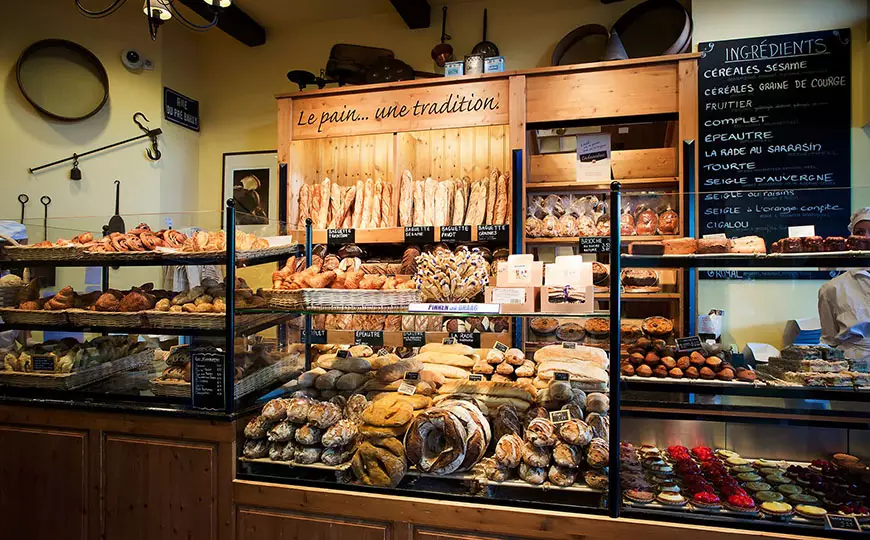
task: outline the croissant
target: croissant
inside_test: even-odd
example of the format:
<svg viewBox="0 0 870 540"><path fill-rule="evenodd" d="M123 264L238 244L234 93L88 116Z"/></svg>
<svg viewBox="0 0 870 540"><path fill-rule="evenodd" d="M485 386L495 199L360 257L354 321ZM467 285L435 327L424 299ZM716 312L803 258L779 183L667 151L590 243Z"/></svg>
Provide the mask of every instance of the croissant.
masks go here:
<svg viewBox="0 0 870 540"><path fill-rule="evenodd" d="M86 232L81 234L74 237L71 241L75 244L85 244L89 243L93 241L93 236L91 232Z"/></svg>
<svg viewBox="0 0 870 540"><path fill-rule="evenodd" d="M134 291L126 295L120 302L118 307L118 311L123 312L135 312L147 310L154 306L142 293Z"/></svg>
<svg viewBox="0 0 870 540"><path fill-rule="evenodd" d="M366 274L361 270L355 270L353 271L349 271L345 273L344 285L346 289L360 289L360 283Z"/></svg>
<svg viewBox="0 0 870 540"><path fill-rule="evenodd" d="M74 304L74 292L71 286L67 286L62 289L53 297L45 303L44 308L46 310L62 310L72 308Z"/></svg>
<svg viewBox="0 0 870 540"><path fill-rule="evenodd" d="M328 271L308 276L305 280L309 287L314 288L328 288L336 278L336 273L333 271Z"/></svg>
<svg viewBox="0 0 870 540"><path fill-rule="evenodd" d="M364 289L377 290L383 288L384 285L387 279L387 276L379 275L373 275L369 274L364 276L360 283L359 289Z"/></svg>

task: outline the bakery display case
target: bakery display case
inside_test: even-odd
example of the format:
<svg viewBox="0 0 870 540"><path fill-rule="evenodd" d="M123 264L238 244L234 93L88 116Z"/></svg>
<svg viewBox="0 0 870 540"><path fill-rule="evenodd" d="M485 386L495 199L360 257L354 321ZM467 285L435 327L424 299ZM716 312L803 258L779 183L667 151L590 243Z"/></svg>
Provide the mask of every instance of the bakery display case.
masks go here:
<svg viewBox="0 0 870 540"><path fill-rule="evenodd" d="M134 227L116 226L115 219L105 226L96 218L45 219L42 241L23 244L8 239L2 246L3 289L0 330L5 335L3 369L0 373L0 394L9 404L31 400L60 406L105 407L166 411L181 414L235 414L301 370L301 352L280 344L275 330L293 317L264 314L240 315L236 308L266 305L262 286L256 269L269 267L301 250L291 235L282 235L278 220L257 226L235 226L236 209L231 200L223 212L123 216L127 223L139 223ZM198 223L219 223L223 216L223 227L203 230Z"/></svg>
<svg viewBox="0 0 870 540"><path fill-rule="evenodd" d="M849 237L843 222L843 236L821 237L783 227L756 235L734 236L726 227L697 234L697 221L690 223L684 238L624 242L618 262L621 271L672 268L687 272L693 289L690 331L681 333L655 320L656 331L646 337L612 311L611 350L619 347L620 386L610 392L619 406L610 432L619 432L619 491L621 516L817 536L844 534L869 520L867 467L859 456L865 456L869 407L867 356L861 344L862 312L867 300L858 289L847 292L850 282L859 282L870 261L865 238ZM765 196L753 207L789 208L773 201L785 192L727 191L731 199ZM831 194L826 190L805 190L821 209ZM611 197L619 198L620 185L613 185ZM613 231L613 243L619 246L619 231Z"/></svg>

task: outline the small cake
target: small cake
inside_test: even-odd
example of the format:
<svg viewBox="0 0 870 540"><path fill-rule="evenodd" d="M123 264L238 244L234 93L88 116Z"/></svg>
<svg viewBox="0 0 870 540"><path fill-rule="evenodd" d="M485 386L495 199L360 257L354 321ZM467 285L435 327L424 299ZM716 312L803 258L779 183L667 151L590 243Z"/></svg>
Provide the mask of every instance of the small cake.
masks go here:
<svg viewBox="0 0 870 540"><path fill-rule="evenodd" d="M739 457L739 453L726 449L716 449L715 454L718 457L722 459L727 459L733 457Z"/></svg>
<svg viewBox="0 0 870 540"><path fill-rule="evenodd" d="M673 321L664 317L658 316L645 318L642 324L643 331L649 335L654 336L665 336L669 334L674 330Z"/></svg>
<svg viewBox="0 0 870 540"><path fill-rule="evenodd" d="M697 240L693 238L681 238L661 241L664 247L664 254L667 255L690 254L694 254L697 249Z"/></svg>
<svg viewBox="0 0 870 540"><path fill-rule="evenodd" d="M827 514L827 511L823 508L808 504L799 504L794 507L795 512L802 517L813 520L823 520Z"/></svg>
<svg viewBox="0 0 870 540"><path fill-rule="evenodd" d="M633 343L642 337L643 337L643 333L640 327L634 324L622 323L620 327L621 338L623 342L628 343Z"/></svg>
<svg viewBox="0 0 870 540"><path fill-rule="evenodd" d="M664 505L671 506L684 506L688 501L685 497L678 493L666 492L662 492L656 497L656 501Z"/></svg>
<svg viewBox="0 0 870 540"><path fill-rule="evenodd" d="M832 460L839 466L843 467L848 464L854 463L858 463L860 461L858 457L843 453L837 453L832 456Z"/></svg>
<svg viewBox="0 0 870 540"><path fill-rule="evenodd" d="M699 374L700 378L704 380L713 380L716 375L714 371L708 367L704 367L700 369Z"/></svg>
<svg viewBox="0 0 870 540"><path fill-rule="evenodd" d="M757 511L755 503L752 498L745 495L732 495L728 497L725 507L730 510L742 513L753 513Z"/></svg>
<svg viewBox="0 0 870 540"><path fill-rule="evenodd" d="M757 470L761 475L765 476L770 475L777 475L781 474L781 470L779 468L771 467L763 467Z"/></svg>
<svg viewBox="0 0 870 540"><path fill-rule="evenodd" d="M746 465L742 465L738 466L730 467L729 472L735 475L743 473L753 473L756 471L753 467Z"/></svg>
<svg viewBox="0 0 870 540"><path fill-rule="evenodd" d="M627 287L652 287L658 285L659 281L658 273L654 270L641 268L633 268L631 269L627 269L622 272L622 284Z"/></svg>
<svg viewBox="0 0 870 540"><path fill-rule="evenodd" d="M749 491L755 493L760 492L767 491L771 490L771 485L764 482L752 481L753 482L748 482L743 486Z"/></svg>
<svg viewBox="0 0 870 540"><path fill-rule="evenodd" d="M697 368L692 366L690 366L684 370L684 376L689 379L696 379L699 377L699 373Z"/></svg>
<svg viewBox="0 0 870 540"><path fill-rule="evenodd" d="M755 473L742 473L737 475L737 479L742 482L758 482L761 480L761 476Z"/></svg>
<svg viewBox="0 0 870 540"><path fill-rule="evenodd" d="M530 328L535 334L542 335L549 335L555 333L559 327L559 323L557 319L550 317L535 317L530 322Z"/></svg>
<svg viewBox="0 0 870 540"><path fill-rule="evenodd" d="M610 330L610 320L603 318L596 317L594 318L590 318L586 320L584 325L586 333L591 336L600 337L608 337Z"/></svg>
<svg viewBox="0 0 870 540"><path fill-rule="evenodd" d="M819 499L817 497L803 493L799 493L797 494L791 495L787 498L793 503L800 504L806 504L811 505L819 503Z"/></svg>
<svg viewBox="0 0 870 540"><path fill-rule="evenodd" d="M592 265L593 284L595 285L604 286L608 285L609 271L607 267L603 264L593 260Z"/></svg>
<svg viewBox="0 0 870 540"><path fill-rule="evenodd" d="M777 468L779 464L778 462L763 459L759 459L754 462L755 467L764 468L766 467L771 468Z"/></svg>
<svg viewBox="0 0 870 540"><path fill-rule="evenodd" d="M782 245L781 240L777 240L779 241L774 241L771 245L771 253L782 253Z"/></svg>
<svg viewBox="0 0 870 540"><path fill-rule="evenodd" d="M866 250L870 250L870 238L859 236L851 235L846 241L846 245L847 249L851 251L855 251L859 250L862 251Z"/></svg>
<svg viewBox="0 0 870 540"><path fill-rule="evenodd" d="M783 500L784 496L780 493L772 491L760 491L762 492L757 492L753 495L758 501L765 502L778 502Z"/></svg>
<svg viewBox="0 0 870 540"><path fill-rule="evenodd" d="M649 491L642 490L638 489L631 489L624 492L623 496L630 501L641 504L647 504L652 502L656 499L656 495Z"/></svg>
<svg viewBox="0 0 870 540"><path fill-rule="evenodd" d="M753 370L745 368L738 368L736 375L737 380L743 382L747 382L752 383L757 380L757 375Z"/></svg>
<svg viewBox="0 0 870 540"><path fill-rule="evenodd" d="M803 238L803 248L805 252L820 252L824 251L824 241L822 237L818 236L811 236Z"/></svg>
<svg viewBox="0 0 870 540"><path fill-rule="evenodd" d="M765 502L761 504L762 512L768 515L778 517L784 517L793 515L794 511L792 506L790 504L782 502Z"/></svg>
<svg viewBox="0 0 870 540"><path fill-rule="evenodd" d="M781 252L784 253L799 253L803 251L803 239L798 237L796 238L785 238L780 240Z"/></svg>
<svg viewBox="0 0 870 540"><path fill-rule="evenodd" d="M731 241L727 239L713 238L702 238L697 240L697 249L696 253L701 254L717 254L730 252L731 248Z"/></svg>
<svg viewBox="0 0 870 540"><path fill-rule="evenodd" d="M584 327L580 324L573 322L561 324L556 332L556 337L561 341L577 342L582 340L585 335Z"/></svg>
<svg viewBox="0 0 870 540"><path fill-rule="evenodd" d="M721 501L719 497L713 493L701 491L695 494L692 499L692 504L697 507L708 509L715 509L721 507Z"/></svg>
<svg viewBox="0 0 870 540"><path fill-rule="evenodd" d="M824 240L823 247L823 251L828 252L832 252L847 251L846 239L842 237L829 237Z"/></svg>
<svg viewBox="0 0 870 540"><path fill-rule="evenodd" d="M764 480L769 483L777 485L780 484L785 484L792 483L791 479L790 479L779 473L780 474L767 475Z"/></svg>
<svg viewBox="0 0 870 540"><path fill-rule="evenodd" d="M629 254L634 255L664 255L664 245L660 242L632 242L629 246Z"/></svg>
<svg viewBox="0 0 870 540"><path fill-rule="evenodd" d="M776 490L786 496L796 495L802 493L802 488L796 485L792 484L782 484L777 486Z"/></svg>
<svg viewBox="0 0 870 540"><path fill-rule="evenodd" d="M760 253L766 253L766 246L764 240L757 236L748 236L737 238L731 240L731 253L749 254Z"/></svg>

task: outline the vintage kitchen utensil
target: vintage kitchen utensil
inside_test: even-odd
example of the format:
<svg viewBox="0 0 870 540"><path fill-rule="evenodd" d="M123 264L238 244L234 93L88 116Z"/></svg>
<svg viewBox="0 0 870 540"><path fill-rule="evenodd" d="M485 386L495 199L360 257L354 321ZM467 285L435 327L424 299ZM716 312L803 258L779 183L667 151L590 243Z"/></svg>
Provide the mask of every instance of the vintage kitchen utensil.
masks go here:
<svg viewBox="0 0 870 540"><path fill-rule="evenodd" d="M33 279L39 279L41 284L47 287L55 286L56 282L56 269L53 267L35 267L30 269L30 274ZM48 208L52 201L50 197L44 194L40 199L40 201L44 207L43 234L43 240L48 242L47 228L48 230Z"/></svg>
<svg viewBox="0 0 870 540"><path fill-rule="evenodd" d="M108 225L108 232L112 233L116 232L121 233L125 233L125 223L119 213L119 199L120 181L115 179L115 214L110 219Z"/></svg>
<svg viewBox="0 0 870 540"><path fill-rule="evenodd" d="M44 231L43 240L46 241L48 240L47 234L48 222L48 207L52 201L50 197L44 194L40 199L40 201L44 207L44 221L43 223L44 227Z"/></svg>
<svg viewBox="0 0 870 540"><path fill-rule="evenodd" d="M18 200L21 206L21 212L20 223L24 225L25 211L25 206L29 201L29 196L23 193L18 195Z"/></svg>
<svg viewBox="0 0 870 540"><path fill-rule="evenodd" d="M484 9L483 28L483 40L472 48L472 54L479 54L486 58L488 57L499 56L499 49L495 44L487 40L487 9Z"/></svg>
<svg viewBox="0 0 870 540"><path fill-rule="evenodd" d="M598 24L586 24L573 30L558 43L553 53L551 61L553 66L577 64L600 61L604 58L608 42L608 29Z"/></svg>
<svg viewBox="0 0 870 540"><path fill-rule="evenodd" d="M611 30L617 32L627 53L630 58L646 57L686 52L691 45L692 27L691 17L684 7L676 0L647 0L631 9L618 19Z"/></svg>
<svg viewBox="0 0 870 540"><path fill-rule="evenodd" d="M443 15L442 20L441 42L432 49L431 55L437 66L444 67L447 62L453 60L453 49L451 45L444 42L452 37L446 34L446 21L448 6L443 6L442 11Z"/></svg>

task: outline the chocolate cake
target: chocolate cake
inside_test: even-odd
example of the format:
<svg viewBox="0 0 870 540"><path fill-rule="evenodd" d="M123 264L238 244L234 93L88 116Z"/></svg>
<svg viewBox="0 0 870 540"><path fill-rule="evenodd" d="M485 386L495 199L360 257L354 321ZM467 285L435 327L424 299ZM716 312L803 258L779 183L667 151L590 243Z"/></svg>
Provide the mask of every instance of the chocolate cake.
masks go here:
<svg viewBox="0 0 870 540"><path fill-rule="evenodd" d="M781 245L782 253L799 253L803 251L803 239L798 237L799 238L785 238L780 241Z"/></svg>
<svg viewBox="0 0 870 540"><path fill-rule="evenodd" d="M841 237L829 237L824 240L823 245L823 249L825 252L846 251L847 249L846 242L845 238Z"/></svg>
<svg viewBox="0 0 870 540"><path fill-rule="evenodd" d="M870 238L859 236L851 235L846 241L846 245L848 250L852 251L861 250L870 250Z"/></svg>
<svg viewBox="0 0 870 540"><path fill-rule="evenodd" d="M811 236L803 238L803 250L806 252L819 252L823 251L824 241L822 237L818 236Z"/></svg>

